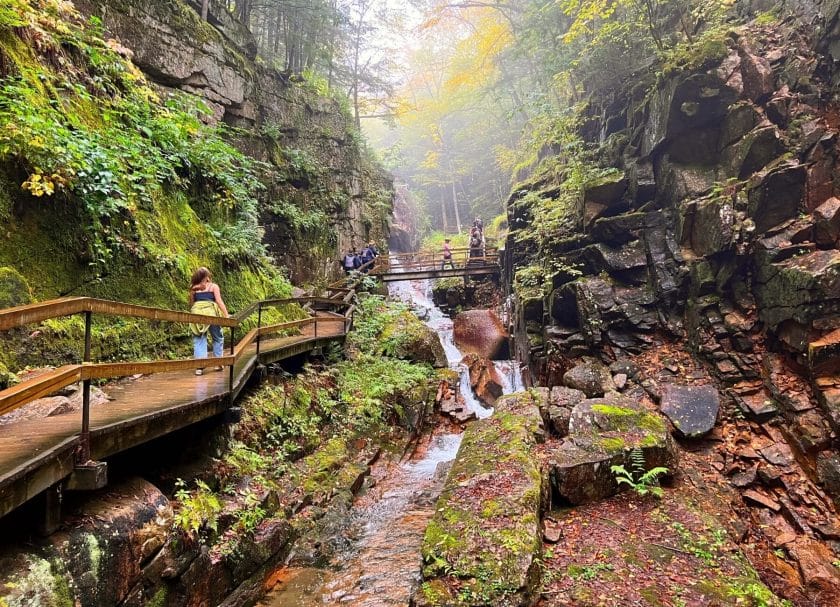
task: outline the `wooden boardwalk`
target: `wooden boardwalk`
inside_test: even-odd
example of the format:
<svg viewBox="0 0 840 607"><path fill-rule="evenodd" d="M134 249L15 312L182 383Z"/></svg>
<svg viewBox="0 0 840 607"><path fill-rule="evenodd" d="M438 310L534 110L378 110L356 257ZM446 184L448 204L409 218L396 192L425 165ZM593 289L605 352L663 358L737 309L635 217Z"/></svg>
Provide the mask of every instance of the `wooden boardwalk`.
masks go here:
<svg viewBox="0 0 840 607"><path fill-rule="evenodd" d="M225 412L250 379L258 364L274 362L309 352L344 337L352 318L338 313L319 311L310 319L288 323L299 334L291 336L254 338L261 330L250 331L237 346L235 355L226 355L221 362L234 362L232 374L228 365L221 371L213 371L213 358L207 360L208 367L200 377L194 371L201 361L163 361L138 365L156 365L161 369L189 364L193 368L152 374L106 386L106 392L113 400L89 407L89 440L83 439L81 411L37 419L15 422L0 426L0 517L59 483L72 483L74 471L94 460L103 460L107 457ZM118 372L106 365L100 365L111 376L126 375L133 365L127 364ZM13 394L5 400L14 400L14 408L24 401ZM14 393L14 388L0 392L0 405L6 393ZM87 367L83 367L80 376L84 378Z"/></svg>

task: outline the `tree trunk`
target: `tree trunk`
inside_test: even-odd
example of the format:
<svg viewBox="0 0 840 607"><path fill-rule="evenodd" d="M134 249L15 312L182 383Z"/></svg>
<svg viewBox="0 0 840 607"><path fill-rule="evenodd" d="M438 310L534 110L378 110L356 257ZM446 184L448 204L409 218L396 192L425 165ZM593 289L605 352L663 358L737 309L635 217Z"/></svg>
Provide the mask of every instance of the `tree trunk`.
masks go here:
<svg viewBox="0 0 840 607"><path fill-rule="evenodd" d="M443 230L444 234L448 234L448 222L446 210L446 204L445 195L442 189L441 194L441 206L442 218Z"/></svg>
<svg viewBox="0 0 840 607"><path fill-rule="evenodd" d="M209 0L204 0L202 1L201 10L201 18L204 22L208 20L209 10Z"/></svg>

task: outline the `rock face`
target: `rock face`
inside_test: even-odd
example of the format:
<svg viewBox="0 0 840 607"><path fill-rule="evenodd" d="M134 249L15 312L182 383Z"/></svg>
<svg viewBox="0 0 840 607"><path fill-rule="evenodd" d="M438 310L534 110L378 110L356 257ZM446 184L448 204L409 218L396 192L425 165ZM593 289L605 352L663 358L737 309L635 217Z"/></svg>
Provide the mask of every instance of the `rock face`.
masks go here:
<svg viewBox="0 0 840 607"><path fill-rule="evenodd" d="M692 438L699 437L711 431L715 424L720 402L717 390L711 386L695 386L663 385L661 395L660 410L672 423L677 433L681 436Z"/></svg>
<svg viewBox="0 0 840 607"><path fill-rule="evenodd" d="M455 342L462 352L475 354L482 358L491 360L507 358L507 333L501 321L495 312L491 310L468 310L455 316L453 329Z"/></svg>
<svg viewBox="0 0 840 607"><path fill-rule="evenodd" d="M517 607L531 604L539 577L537 558L541 549L542 528L540 516L544 493L539 465L530 453L542 432L539 404L530 393L519 393L499 399L494 417L471 423L465 431L463 441L443 491L436 505L436 512L426 531L422 547L424 581L413 600L417 607L444 605L452 607L494 605L500 607ZM451 584L456 579L460 588L469 588L471 592L457 592Z"/></svg>
<svg viewBox="0 0 840 607"><path fill-rule="evenodd" d="M584 355L600 355L605 363L652 350L665 343L680 343L703 360L748 418L763 422L775 417L790 430L792 441L806 458L830 456L832 435L840 431L840 183L835 177L840 161L840 132L832 106L821 99L836 87L837 69L832 60L840 56L840 8L836 3L785 2L794 17L781 28L800 28L806 35L797 41L778 34L778 29L747 25L735 36L724 40L701 66L637 83L587 113L581 135L596 151L601 177L578 184L580 204L567 206L556 234L536 237L530 225L540 200L555 201L564 190L563 177L525 181L509 199L507 256L518 268L530 264L563 269L548 277L546 294L522 288L516 295L514 326L516 356L526 363L532 384L571 386L594 396L607 393L616 381L578 363ZM664 409L685 435L699 435L710 429L718 405L712 395L685 408L699 394L679 396L666 392ZM562 435L566 414L558 408L545 418ZM740 14L751 18L763 3L742 3ZM801 386L796 393L786 389L793 375ZM615 370L614 376L626 375L631 390L633 375ZM813 22L826 25L813 37ZM833 67L823 72L817 67L827 61ZM513 285L512 274L502 278Z"/></svg>
<svg viewBox="0 0 840 607"><path fill-rule="evenodd" d="M387 199L392 188L390 177L365 160L351 134L351 120L332 99L311 96L284 75L255 61L256 47L252 34L230 14L221 1L212 0L209 24L202 24L195 7L200 8L201 0L154 2L135 0L109 0L105 2L80 1L75 3L82 12L100 17L107 32L131 51L134 62L163 93L178 91L199 96L213 112L212 120L242 129L235 144L247 154L274 167L276 174L267 187L261 218L269 251L291 270L293 281L303 283L318 277L337 275L339 253L375 240L382 248L388 240L387 215L378 212L370 195L381 191ZM297 234L283 215L272 209L278 199L303 207L319 206L333 225L324 242L314 243L312 235Z"/></svg>
<svg viewBox="0 0 840 607"><path fill-rule="evenodd" d="M613 380L612 375L607 367L601 363L596 361L589 361L578 365L571 369L563 375L563 381L567 387L583 392L588 397L602 396L608 392L615 391L616 387Z"/></svg>
<svg viewBox="0 0 840 607"><path fill-rule="evenodd" d="M571 412L568 427L568 438L548 453L552 491L567 502L574 505L600 500L618 492L618 486L610 469L611 465L629 465L629 454L634 449L642 449L646 470L661 465L673 471L677 463L677 452L663 419L632 400L616 395L605 398L584 400L576 404Z"/></svg>

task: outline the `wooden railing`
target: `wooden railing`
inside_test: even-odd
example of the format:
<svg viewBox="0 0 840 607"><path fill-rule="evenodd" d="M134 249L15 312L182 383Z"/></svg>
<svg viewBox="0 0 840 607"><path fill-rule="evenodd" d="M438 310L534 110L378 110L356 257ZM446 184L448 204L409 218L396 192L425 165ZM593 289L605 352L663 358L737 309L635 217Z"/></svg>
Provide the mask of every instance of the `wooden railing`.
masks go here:
<svg viewBox="0 0 840 607"><path fill-rule="evenodd" d="M81 381L83 387L79 463L85 463L90 457L90 381L142 374L152 374L203 368L210 364L229 367L229 386L231 399L234 395L234 366L245 354L248 347L254 344L259 357L261 338L285 331L300 330L309 326L314 327L314 337L318 337L318 326L324 324L342 323L344 335L351 328L355 309L351 302L355 284L343 286L338 293L339 297L306 297L262 300L248 306L230 318L222 318L85 297L64 298L0 310L0 332L55 318L83 313L85 317L85 330L82 363L63 366L11 387L0 391L0 414L5 414L30 402ZM91 325L94 312L99 315L145 319L153 321L182 323L211 324L231 328L229 355L211 359L162 360L146 362L115 362L97 363L91 362ZM333 316L315 316L293 321L262 326L262 314L265 309L291 304L340 310ZM234 332L256 313L256 326L236 342Z"/></svg>
<svg viewBox="0 0 840 607"><path fill-rule="evenodd" d="M377 263L370 273L374 275L388 273L427 271L455 268L468 268L474 266L481 267L499 264L499 258L498 249L494 247L484 247L480 248L451 248L451 258L445 258L442 251L395 254L385 258L377 258Z"/></svg>

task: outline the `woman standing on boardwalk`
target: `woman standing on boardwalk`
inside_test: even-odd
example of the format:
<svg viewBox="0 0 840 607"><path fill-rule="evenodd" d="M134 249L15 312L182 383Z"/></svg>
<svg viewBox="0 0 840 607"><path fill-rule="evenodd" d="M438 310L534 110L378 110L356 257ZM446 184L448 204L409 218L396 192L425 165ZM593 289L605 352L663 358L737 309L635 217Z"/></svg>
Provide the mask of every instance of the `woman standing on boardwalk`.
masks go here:
<svg viewBox="0 0 840 607"><path fill-rule="evenodd" d="M206 267L201 267L196 270L191 279L189 294L190 313L218 317L228 317L228 311L222 298L218 284L212 283L212 275ZM189 325L193 334L194 358L207 358L207 333L209 332L213 342L212 347L214 357L218 358L222 356L224 341L221 326L209 324L202 325L196 324ZM204 369L196 369L195 374L202 375ZM221 370L222 366L217 366L214 370Z"/></svg>

